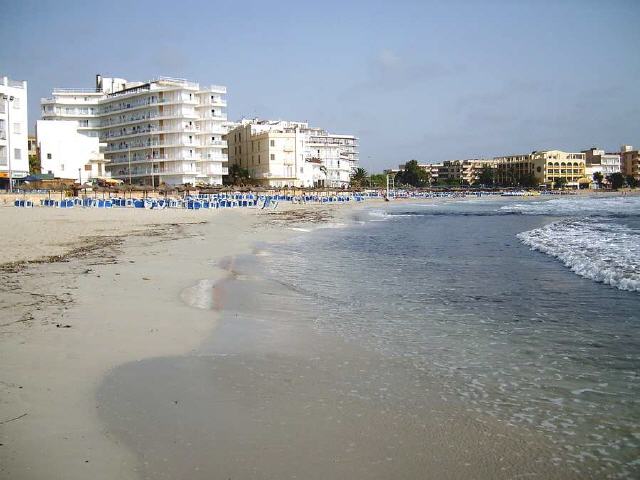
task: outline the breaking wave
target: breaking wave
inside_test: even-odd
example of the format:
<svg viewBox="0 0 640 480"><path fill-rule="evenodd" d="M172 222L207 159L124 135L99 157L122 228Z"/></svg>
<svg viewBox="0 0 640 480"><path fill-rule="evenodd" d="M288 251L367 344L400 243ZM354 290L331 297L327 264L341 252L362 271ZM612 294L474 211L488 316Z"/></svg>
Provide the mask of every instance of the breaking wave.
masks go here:
<svg viewBox="0 0 640 480"><path fill-rule="evenodd" d="M624 225L586 219L579 220L565 220L552 223L540 228L521 233L517 235L522 242L533 249L555 257L580 276L624 290L640 292L640 231Z"/></svg>

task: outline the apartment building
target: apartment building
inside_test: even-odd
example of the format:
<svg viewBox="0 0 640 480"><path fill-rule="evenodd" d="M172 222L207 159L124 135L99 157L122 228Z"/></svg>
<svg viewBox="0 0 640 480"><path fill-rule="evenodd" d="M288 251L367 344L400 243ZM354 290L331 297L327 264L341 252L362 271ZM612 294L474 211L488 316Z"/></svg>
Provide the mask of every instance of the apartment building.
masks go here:
<svg viewBox="0 0 640 480"><path fill-rule="evenodd" d="M621 170L624 175L628 176L632 176L638 180L640 180L640 150L634 148L630 145L625 145L621 147L620 156L621 154Z"/></svg>
<svg viewBox="0 0 640 480"><path fill-rule="evenodd" d="M601 173L605 178L611 174L621 172L621 155L618 153L605 153L605 151L594 147L581 152L585 154L586 168L586 173L587 177L592 178L592 175L597 172Z"/></svg>
<svg viewBox="0 0 640 480"><path fill-rule="evenodd" d="M132 82L119 78L107 78L97 75L95 89L55 89L51 98L41 99L43 120L76 122L79 133L89 137L97 137L105 146L106 170L112 177L136 184L158 185L203 184L219 185L227 172L226 131L226 87L213 85L201 87L198 83L176 78L162 77L144 82Z"/></svg>
<svg viewBox="0 0 640 480"><path fill-rule="evenodd" d="M28 149L27 88L27 82L13 80L6 76L0 76L0 188L8 188L15 185L15 181L26 177L29 172Z"/></svg>
<svg viewBox="0 0 640 480"><path fill-rule="evenodd" d="M496 180L498 184L511 184L517 182L521 178L532 175L539 184L550 186L559 178L565 179L569 187L578 187L579 183L586 181L586 154L566 152L554 150L534 152L530 154L512 155L493 158L496 171Z"/></svg>
<svg viewBox="0 0 640 480"><path fill-rule="evenodd" d="M479 180L483 170L491 166L495 163L489 159L466 159L464 160L453 160L445 161L440 164L437 164L438 172L435 178L438 180L451 180L466 185L471 185L476 184ZM430 165L430 169L433 169L434 165ZM434 178L432 173L432 179Z"/></svg>
<svg viewBox="0 0 640 480"><path fill-rule="evenodd" d="M229 165L237 165L248 170L251 178L263 185L273 187L295 186L300 187L326 186L338 188L348 186L352 172L357 168L358 154L356 137L348 135L335 135L319 128L310 127L307 122L277 121L254 119L243 119L227 134Z"/></svg>
<svg viewBox="0 0 640 480"><path fill-rule="evenodd" d="M541 179L541 183L551 186L558 179L565 179L568 187L578 188L580 183L591 183L590 179L586 178L586 155L582 153L567 152L556 150L533 152L531 156L534 167L534 173L537 178Z"/></svg>

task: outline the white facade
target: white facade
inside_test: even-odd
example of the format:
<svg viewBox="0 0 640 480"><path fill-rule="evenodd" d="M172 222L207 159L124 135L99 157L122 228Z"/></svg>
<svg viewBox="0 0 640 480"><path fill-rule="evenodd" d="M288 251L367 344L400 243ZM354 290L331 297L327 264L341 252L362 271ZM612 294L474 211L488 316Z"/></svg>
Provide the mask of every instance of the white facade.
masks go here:
<svg viewBox="0 0 640 480"><path fill-rule="evenodd" d="M300 187L326 186L339 188L349 186L352 172L357 168L358 156L356 137L348 135L333 135L320 128L309 127L307 122L276 121L253 119L243 119L227 135L229 150L229 163L247 169L251 178L263 184L273 187L295 186Z"/></svg>
<svg viewBox="0 0 640 480"><path fill-rule="evenodd" d="M226 141L222 139L226 132L226 88L219 86L202 87L198 84L186 80L163 77L147 82L128 82L124 79L104 78L98 75L96 79L96 88L90 91L78 89L55 89L52 98L41 100L43 119L76 121L80 132L87 136L96 136L106 144L105 157L109 162L107 168L113 177L137 184L221 184L223 175L227 173Z"/></svg>
<svg viewBox="0 0 640 480"><path fill-rule="evenodd" d="M358 165L358 146L356 137L348 135L336 135L325 132L314 132L309 136L308 145L308 151L307 156L311 158L317 158L326 169L326 184L331 187L341 187L349 185L352 174Z"/></svg>
<svg viewBox="0 0 640 480"><path fill-rule="evenodd" d="M106 145L100 144L97 136L88 136L80 132L76 121L70 120L65 121L39 120L36 124L37 141L41 162L41 170L43 174L52 173L56 178L73 179L79 182L85 182L94 178L107 176L105 157L100 148Z"/></svg>
<svg viewBox="0 0 640 480"><path fill-rule="evenodd" d="M603 150L594 148L581 152L586 154L586 165L588 169L587 174L591 173L600 172L605 177L611 174L621 172L621 156L617 153L607 153Z"/></svg>
<svg viewBox="0 0 640 480"><path fill-rule="evenodd" d="M0 76L0 183L5 189L9 184L9 170L11 170L13 181L27 176L29 172L28 147L27 89L27 82L12 80L5 76Z"/></svg>

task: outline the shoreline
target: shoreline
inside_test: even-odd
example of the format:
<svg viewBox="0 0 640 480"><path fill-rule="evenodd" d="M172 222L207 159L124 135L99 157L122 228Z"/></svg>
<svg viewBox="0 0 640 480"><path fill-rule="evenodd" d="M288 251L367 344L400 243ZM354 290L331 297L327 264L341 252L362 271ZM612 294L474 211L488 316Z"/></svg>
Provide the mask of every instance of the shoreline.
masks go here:
<svg viewBox="0 0 640 480"><path fill-rule="evenodd" d="M95 394L105 377L117 367L158 357L181 356L198 349L204 340L211 337L220 317L215 309L188 307L179 296L204 279L215 284L230 275L231 265L219 264L225 258L251 253L257 243L278 243L303 232L295 230L332 221L342 221L359 207L410 203L421 199L403 199L392 203L370 202L358 206L288 205L275 211L236 210L204 215L200 212L176 212L156 211L138 224L126 224L127 210L103 212L92 210L64 211L64 216L79 224L97 214L93 224L84 224L100 238L108 240L74 254L62 245L46 245L60 249L51 263L41 262L40 249L26 251L18 268L8 268L0 290L3 306L0 339L3 358L0 377L3 398L0 421L0 473L11 478L140 478L139 459L106 429L101 420ZM119 235L102 235L115 225L121 230ZM54 215L50 224L61 224L62 215ZM60 235L64 239L77 232L70 228ZM428 199L427 203L440 202L444 199Z"/></svg>

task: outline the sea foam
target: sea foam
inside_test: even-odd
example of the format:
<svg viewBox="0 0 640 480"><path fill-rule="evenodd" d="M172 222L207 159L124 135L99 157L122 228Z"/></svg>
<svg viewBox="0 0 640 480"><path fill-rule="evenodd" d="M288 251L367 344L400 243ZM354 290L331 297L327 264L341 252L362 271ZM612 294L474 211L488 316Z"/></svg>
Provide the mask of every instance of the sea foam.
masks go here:
<svg viewBox="0 0 640 480"><path fill-rule="evenodd" d="M539 201L532 201L505 205L500 208L500 212L516 213L532 215L575 216L635 216L640 214L640 196L635 196L625 197L619 196L617 197L605 197L601 198L585 197L556 198L551 200Z"/></svg>
<svg viewBox="0 0 640 480"><path fill-rule="evenodd" d="M640 292L640 231L621 225L600 221L592 221L588 219L580 220L565 220L552 223L540 228L518 234L520 240L533 249L557 258L578 275L628 291Z"/></svg>

